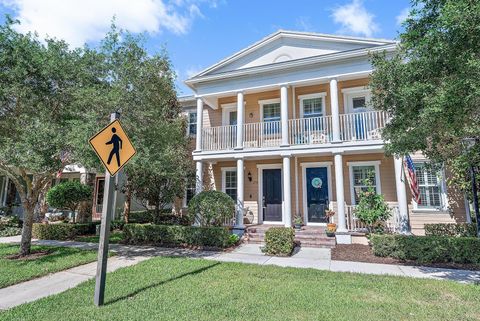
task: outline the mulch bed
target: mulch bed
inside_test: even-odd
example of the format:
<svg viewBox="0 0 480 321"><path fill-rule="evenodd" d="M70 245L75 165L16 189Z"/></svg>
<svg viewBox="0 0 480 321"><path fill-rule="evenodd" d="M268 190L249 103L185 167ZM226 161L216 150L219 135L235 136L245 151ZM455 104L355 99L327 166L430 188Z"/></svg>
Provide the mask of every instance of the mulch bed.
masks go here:
<svg viewBox="0 0 480 321"><path fill-rule="evenodd" d="M11 260L26 261L31 260L35 260L42 257L46 256L52 253L52 250L40 250L36 251L32 251L29 255L23 256L17 253L18 254L14 254L6 256L5 257L6 259Z"/></svg>
<svg viewBox="0 0 480 321"><path fill-rule="evenodd" d="M355 244L346 245L342 244L338 244L331 250L331 260L348 261L384 264L391 264L411 266L422 266L440 268L459 269L480 271L480 265L470 264L448 263L429 263L423 264L413 261L405 261L388 257L379 257L374 255L370 246L367 245Z"/></svg>

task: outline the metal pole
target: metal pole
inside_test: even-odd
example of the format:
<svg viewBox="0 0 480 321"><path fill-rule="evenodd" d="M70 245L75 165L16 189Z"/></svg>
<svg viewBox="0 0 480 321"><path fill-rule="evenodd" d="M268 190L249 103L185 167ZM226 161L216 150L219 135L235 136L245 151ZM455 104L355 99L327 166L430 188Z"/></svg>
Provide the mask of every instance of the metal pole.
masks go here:
<svg viewBox="0 0 480 321"><path fill-rule="evenodd" d="M478 197L475 173L475 168L472 164L470 167L471 175L472 186L473 200L474 209L476 217L477 229L477 237L480 238L480 214Z"/></svg>
<svg viewBox="0 0 480 321"><path fill-rule="evenodd" d="M102 213L100 234L98 254L94 300L95 306L100 306L104 304L104 298L106 278L106 273L109 245L110 223L111 222L112 212L114 209L115 178L115 176L111 176L108 171L105 171L105 181L103 205ZM115 112L111 114L110 118L111 122L119 118L119 114Z"/></svg>

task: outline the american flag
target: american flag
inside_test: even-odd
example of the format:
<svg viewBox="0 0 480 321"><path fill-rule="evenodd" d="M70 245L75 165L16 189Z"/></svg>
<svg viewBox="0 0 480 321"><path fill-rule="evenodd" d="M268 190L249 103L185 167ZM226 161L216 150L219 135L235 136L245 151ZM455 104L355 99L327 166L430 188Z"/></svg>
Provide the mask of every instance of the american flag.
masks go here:
<svg viewBox="0 0 480 321"><path fill-rule="evenodd" d="M417 204L421 204L421 200L419 188L418 184L414 165L412 160L410 156L406 155L404 158L404 166L406 173L406 175L408 179L411 192L414 199Z"/></svg>

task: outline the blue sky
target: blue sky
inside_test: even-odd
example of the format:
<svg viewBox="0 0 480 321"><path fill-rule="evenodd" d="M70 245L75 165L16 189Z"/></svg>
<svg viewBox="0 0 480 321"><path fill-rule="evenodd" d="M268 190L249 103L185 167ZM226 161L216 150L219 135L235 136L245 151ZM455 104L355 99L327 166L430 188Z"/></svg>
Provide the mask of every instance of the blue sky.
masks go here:
<svg viewBox="0 0 480 321"><path fill-rule="evenodd" d="M400 23L407 13L410 5L409 0L346 0L342 1L316 0L136 0L0 0L1 19L7 13L22 21L19 32L36 31L41 35L47 35L64 39L73 46L78 46L86 42L93 45L98 42L109 28L111 17L115 15L118 26L136 33L145 33L147 37L147 45L150 52L161 51L162 45L166 47L178 76L177 84L180 96L192 93L183 83L186 78L274 32L281 29L392 39L396 38L401 27Z"/></svg>

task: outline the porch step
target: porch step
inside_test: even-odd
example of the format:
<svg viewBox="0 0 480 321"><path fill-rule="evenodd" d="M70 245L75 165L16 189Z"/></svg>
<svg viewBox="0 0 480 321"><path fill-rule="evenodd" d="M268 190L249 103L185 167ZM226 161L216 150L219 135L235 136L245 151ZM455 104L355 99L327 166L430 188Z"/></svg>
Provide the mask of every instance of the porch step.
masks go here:
<svg viewBox="0 0 480 321"><path fill-rule="evenodd" d="M304 227L300 230L295 232L295 242L299 245L305 247L327 248L331 248L335 247L336 243L335 238L327 237L325 233L325 228L321 227ZM260 244L264 243L265 233L271 226L266 226L260 225L258 226L251 226L246 228L243 240L245 243L256 244Z"/></svg>

